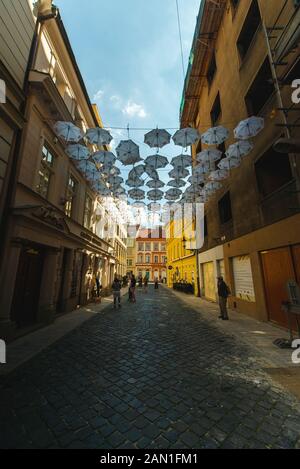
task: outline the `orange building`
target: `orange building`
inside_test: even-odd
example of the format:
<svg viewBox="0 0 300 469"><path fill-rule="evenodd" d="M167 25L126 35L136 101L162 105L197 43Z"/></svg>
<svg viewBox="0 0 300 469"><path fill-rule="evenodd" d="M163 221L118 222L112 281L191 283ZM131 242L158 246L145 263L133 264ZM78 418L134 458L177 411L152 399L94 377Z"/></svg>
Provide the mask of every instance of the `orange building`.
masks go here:
<svg viewBox="0 0 300 469"><path fill-rule="evenodd" d="M137 234L136 243L136 263L135 270L137 278L147 276L150 281L154 281L156 278L160 280L165 280L167 276L166 238L165 233L162 227L158 227L157 229L140 229Z"/></svg>

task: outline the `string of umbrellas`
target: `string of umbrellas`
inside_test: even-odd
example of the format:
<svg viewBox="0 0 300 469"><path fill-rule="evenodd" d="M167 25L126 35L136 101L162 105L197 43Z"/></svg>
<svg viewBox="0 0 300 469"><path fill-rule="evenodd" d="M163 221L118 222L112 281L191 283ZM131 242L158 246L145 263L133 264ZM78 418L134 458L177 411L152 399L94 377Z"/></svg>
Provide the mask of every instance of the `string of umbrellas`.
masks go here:
<svg viewBox="0 0 300 469"><path fill-rule="evenodd" d="M224 156L218 147L228 140L230 136L229 130L222 126L212 127L201 135L195 128L187 128L178 130L173 136L165 129L153 129L145 135L144 143L153 150L153 154L145 158L141 158L139 146L131 139L121 141L116 149L116 155L109 149L113 138L109 130L100 127L88 129L85 133L71 122L58 122L53 126L58 137L66 143L66 152L75 163L79 170L89 182L93 190L101 197L113 197L117 199L123 199L130 198L133 206L138 207L146 206L145 199L148 203L148 208L154 212L159 210L159 201L187 203L206 203L211 196L222 187L222 182L230 177L232 170L239 167L245 157L254 149L253 139L264 129L264 119L253 116L239 123L234 132L235 143L229 146ZM175 145L182 148L182 152L170 161L167 157L160 154L160 150L171 143L171 138ZM188 148L200 141L208 147L196 155L194 164L192 157L188 152ZM173 166L172 170L168 174L170 180L166 183L160 179L159 171L169 165ZM121 175L121 169L115 164L119 162L130 170L126 182Z"/></svg>

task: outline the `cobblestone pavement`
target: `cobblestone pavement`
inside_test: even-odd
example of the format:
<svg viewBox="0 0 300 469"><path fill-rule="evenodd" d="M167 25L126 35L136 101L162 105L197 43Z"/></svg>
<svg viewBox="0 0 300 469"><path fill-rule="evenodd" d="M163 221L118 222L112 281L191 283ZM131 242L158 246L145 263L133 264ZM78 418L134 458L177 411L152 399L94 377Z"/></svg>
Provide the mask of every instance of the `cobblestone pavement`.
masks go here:
<svg viewBox="0 0 300 469"><path fill-rule="evenodd" d="M247 345L229 335L225 335L201 315L201 311L195 309L163 287L156 293L152 287L148 295L139 293L137 305L129 305L124 298L122 310L115 311L110 307L63 338L8 376L0 378L0 448L7 448L181 448L300 448L300 410L298 401L275 384L264 371L260 357Z"/></svg>

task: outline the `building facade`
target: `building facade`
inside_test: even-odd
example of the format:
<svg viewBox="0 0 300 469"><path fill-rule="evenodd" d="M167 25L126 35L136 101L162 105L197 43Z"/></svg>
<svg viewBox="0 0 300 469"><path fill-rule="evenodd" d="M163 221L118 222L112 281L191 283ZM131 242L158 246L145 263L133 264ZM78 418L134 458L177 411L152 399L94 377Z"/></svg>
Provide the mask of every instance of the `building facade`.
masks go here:
<svg viewBox="0 0 300 469"><path fill-rule="evenodd" d="M136 238L134 237L128 236L126 244L127 244L127 275L134 273L135 275L136 271Z"/></svg>
<svg viewBox="0 0 300 469"><path fill-rule="evenodd" d="M11 206L7 235L5 239L3 261L1 265L0 320L1 337L11 339L40 324L48 324L59 314L70 311L90 301L95 295L95 281L97 276L104 290L110 287L115 271L122 273L126 265L124 254L118 246L118 239L112 241L106 229L110 216L82 171L75 162L68 157L65 143L54 133L54 123L58 121L71 121L83 130L98 126L97 116L88 96L61 18L58 8L50 6L40 25L28 76L28 84L23 131L18 155L19 165L15 178L17 183ZM119 257L121 266L117 265ZM120 239L123 248L125 243Z"/></svg>
<svg viewBox="0 0 300 469"><path fill-rule="evenodd" d="M198 128L201 133L214 126L223 125L230 131L230 139L219 148L224 156L228 146L234 142L233 131L240 121L252 115L263 117L265 121L265 129L253 140L254 149L242 162L240 167L230 171L230 177L222 182L222 188L211 197L205 207L205 243L199 257L202 296L213 301L217 300L217 275L224 276L232 291L230 306L240 312L264 321L271 321L286 327L286 318L281 308L282 302L288 300L287 281L294 280L300 281L300 220L299 179L300 161L298 152L300 133L298 124L300 113L299 106L292 101L292 82L300 76L299 47L299 29L300 19L299 2L271 0L246 0L240 1L220 0L217 8L211 8L211 2L203 0L200 8L181 107L181 123L183 127L189 125ZM192 149L194 156L208 147L200 143Z"/></svg>
<svg viewBox="0 0 300 469"><path fill-rule="evenodd" d="M138 278L142 277L143 278L148 277L149 281L153 282L156 278L161 281L166 281L167 275L167 264L166 241L165 233L162 227L155 229L140 229L137 234L136 241L136 262L135 273Z"/></svg>

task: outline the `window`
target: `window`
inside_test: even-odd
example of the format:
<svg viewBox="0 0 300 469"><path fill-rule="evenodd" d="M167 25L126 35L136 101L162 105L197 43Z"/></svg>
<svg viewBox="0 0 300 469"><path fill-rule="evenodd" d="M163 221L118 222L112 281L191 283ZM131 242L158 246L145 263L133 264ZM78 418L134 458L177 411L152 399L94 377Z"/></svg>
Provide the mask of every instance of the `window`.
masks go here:
<svg viewBox="0 0 300 469"><path fill-rule="evenodd" d="M48 147L44 145L42 151L42 156L40 168L39 173L39 181L37 187L37 192L44 197L47 198L50 184L51 176L53 171L54 157Z"/></svg>
<svg viewBox="0 0 300 469"><path fill-rule="evenodd" d="M154 243L154 251L157 252L159 251L159 243Z"/></svg>
<svg viewBox="0 0 300 469"><path fill-rule="evenodd" d="M241 58L243 60L247 53L250 47L257 30L261 23L261 17L259 8L257 0L252 0L250 8L239 37L237 43L238 50Z"/></svg>
<svg viewBox="0 0 300 469"><path fill-rule="evenodd" d="M147 251L151 251L151 243L146 243L146 247L145 250Z"/></svg>
<svg viewBox="0 0 300 469"><path fill-rule="evenodd" d="M130 268L133 264L133 260L131 259L127 259L127 264Z"/></svg>
<svg viewBox="0 0 300 469"><path fill-rule="evenodd" d="M77 186L77 182L74 177L71 174L69 177L68 183L66 196L65 213L68 217L71 217L73 213L74 204L74 200L76 193Z"/></svg>
<svg viewBox="0 0 300 469"><path fill-rule="evenodd" d="M249 90L245 98L245 100L249 116L258 115L264 106L270 98L275 91L275 88L272 75L269 59L266 58Z"/></svg>
<svg viewBox="0 0 300 469"><path fill-rule="evenodd" d="M157 264L159 263L159 257L158 256L154 256L154 263Z"/></svg>
<svg viewBox="0 0 300 469"><path fill-rule="evenodd" d="M221 105L220 94L218 91L218 93L211 111L211 120L213 125L216 125L221 115Z"/></svg>
<svg viewBox="0 0 300 469"><path fill-rule="evenodd" d="M258 185L259 190L262 196L265 197L279 189L293 179L291 168L288 155L276 153L272 146L255 164L255 168Z"/></svg>
<svg viewBox="0 0 300 469"><path fill-rule="evenodd" d="M216 59L215 54L213 54L209 67L207 74L207 76L208 84L211 85L213 81L217 70Z"/></svg>
<svg viewBox="0 0 300 469"><path fill-rule="evenodd" d="M151 263L151 260L150 255L146 255L146 263L149 264Z"/></svg>
<svg viewBox="0 0 300 469"><path fill-rule="evenodd" d="M165 244L161 244L161 251L166 251L166 245Z"/></svg>
<svg viewBox="0 0 300 469"><path fill-rule="evenodd" d="M140 251L144 251L144 243L139 243L138 246L138 250Z"/></svg>
<svg viewBox="0 0 300 469"><path fill-rule="evenodd" d="M92 198L88 195L86 195L85 205L84 216L84 226L85 228L89 229L91 228L92 212Z"/></svg>
<svg viewBox="0 0 300 469"><path fill-rule="evenodd" d="M232 220L232 216L231 201L230 192L227 192L224 196L219 202L218 205L219 211L219 215L221 224L223 224L227 223Z"/></svg>
<svg viewBox="0 0 300 469"><path fill-rule="evenodd" d="M138 263L142 264L143 262L143 255L141 254L139 254L138 259Z"/></svg>

